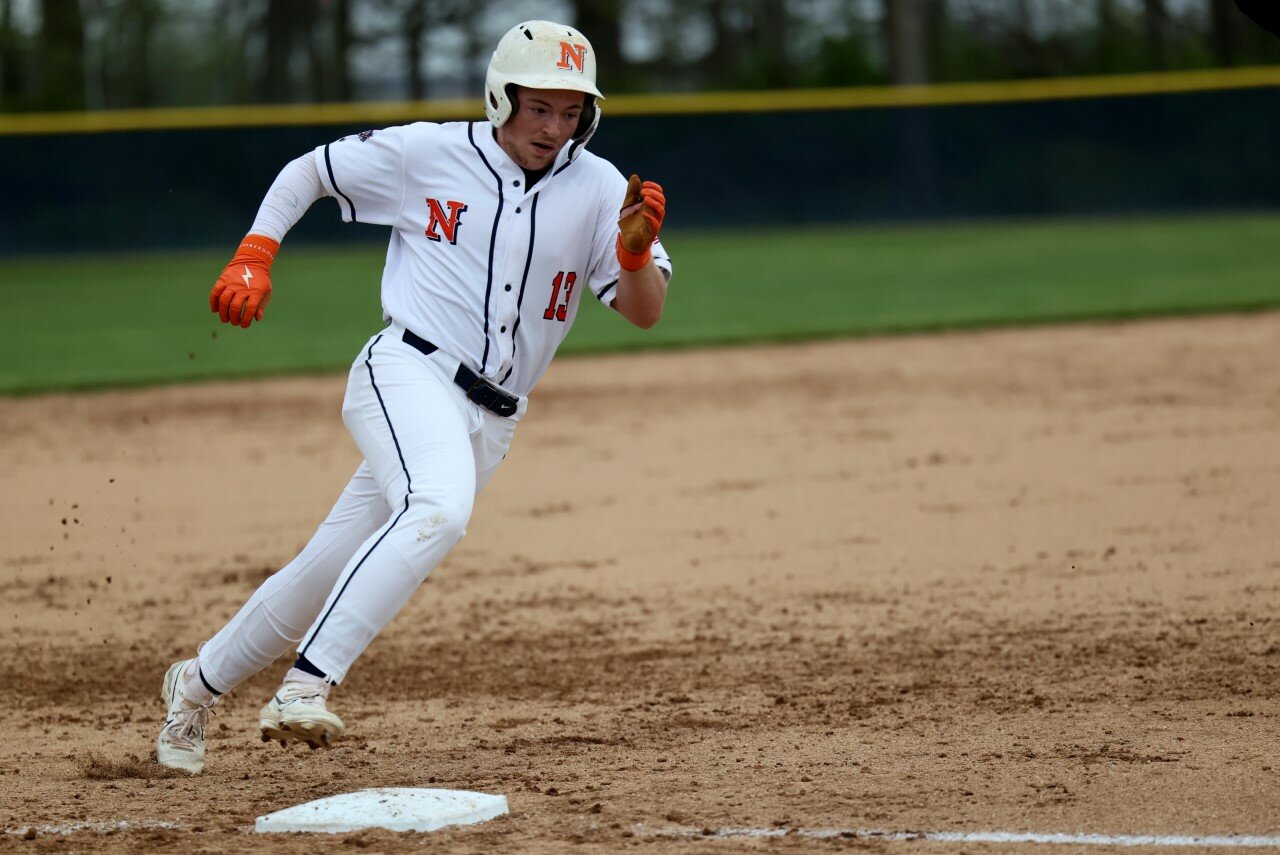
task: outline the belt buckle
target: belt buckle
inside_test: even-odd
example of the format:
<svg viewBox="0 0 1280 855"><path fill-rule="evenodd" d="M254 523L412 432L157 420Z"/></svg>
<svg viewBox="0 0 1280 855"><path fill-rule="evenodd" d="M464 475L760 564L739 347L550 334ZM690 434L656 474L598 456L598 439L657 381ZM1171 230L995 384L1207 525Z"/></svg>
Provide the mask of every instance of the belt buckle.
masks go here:
<svg viewBox="0 0 1280 855"><path fill-rule="evenodd" d="M466 394L469 399L500 416L509 417L517 411L517 403L515 399L481 376L477 376L475 380L468 389Z"/></svg>
<svg viewBox="0 0 1280 855"><path fill-rule="evenodd" d="M467 397L477 403L487 407L497 393L497 390L486 380L478 375L466 392Z"/></svg>

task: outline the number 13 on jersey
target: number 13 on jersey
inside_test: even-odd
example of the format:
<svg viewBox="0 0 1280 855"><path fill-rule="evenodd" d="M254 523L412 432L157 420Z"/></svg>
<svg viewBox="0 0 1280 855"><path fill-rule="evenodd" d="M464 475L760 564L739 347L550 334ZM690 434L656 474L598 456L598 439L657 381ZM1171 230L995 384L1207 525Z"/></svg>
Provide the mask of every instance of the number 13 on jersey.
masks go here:
<svg viewBox="0 0 1280 855"><path fill-rule="evenodd" d="M544 320L556 320L562 322L566 321L568 305L576 282L576 272L567 272L561 271L554 277L552 292L549 304L544 313ZM563 298L561 298L561 289L563 285Z"/></svg>

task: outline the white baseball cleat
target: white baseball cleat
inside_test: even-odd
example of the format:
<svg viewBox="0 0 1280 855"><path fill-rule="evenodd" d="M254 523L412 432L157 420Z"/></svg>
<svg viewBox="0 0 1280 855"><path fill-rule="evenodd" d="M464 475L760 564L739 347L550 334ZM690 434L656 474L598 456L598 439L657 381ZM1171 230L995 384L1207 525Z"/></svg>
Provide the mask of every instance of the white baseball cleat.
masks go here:
<svg viewBox="0 0 1280 855"><path fill-rule="evenodd" d="M328 684L286 681L271 700L261 710L259 723L263 742L279 740L283 746L290 741L306 742L312 750L330 746L345 734L345 725L339 717L325 707L330 688Z"/></svg>
<svg viewBox="0 0 1280 855"><path fill-rule="evenodd" d="M200 774L204 767L205 745L205 730L212 705L203 706L186 698L182 692L186 667L194 660L189 659L173 663L165 674L162 685L161 698L167 705L167 716L156 742L156 756L160 765L185 771L192 774Z"/></svg>

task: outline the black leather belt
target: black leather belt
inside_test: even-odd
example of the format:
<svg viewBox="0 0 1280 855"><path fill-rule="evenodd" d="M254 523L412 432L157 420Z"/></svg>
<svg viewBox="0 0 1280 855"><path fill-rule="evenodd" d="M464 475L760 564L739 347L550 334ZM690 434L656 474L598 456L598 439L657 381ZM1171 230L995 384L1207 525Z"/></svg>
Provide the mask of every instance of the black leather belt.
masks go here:
<svg viewBox="0 0 1280 855"><path fill-rule="evenodd" d="M456 385L463 389L470 400L500 416L507 417L514 415L518 407L518 398L505 392L461 363L453 378ZM403 342L428 356L438 350L437 346L406 329L402 337Z"/></svg>

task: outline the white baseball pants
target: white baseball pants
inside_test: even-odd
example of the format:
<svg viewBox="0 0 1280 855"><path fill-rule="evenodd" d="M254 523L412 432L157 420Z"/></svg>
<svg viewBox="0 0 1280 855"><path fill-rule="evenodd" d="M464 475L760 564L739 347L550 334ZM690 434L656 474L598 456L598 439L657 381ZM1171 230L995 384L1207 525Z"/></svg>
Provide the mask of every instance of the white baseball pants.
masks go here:
<svg viewBox="0 0 1280 855"><path fill-rule="evenodd" d="M202 675L215 690L227 692L274 661L300 640L299 652L336 684L382 628L395 616L426 577L463 536L477 496L504 457L528 401L521 397L516 415L504 418L474 404L452 380L458 361L439 351L427 356L402 342L403 328L394 323L367 343L351 367L342 413L344 421L365 458L329 514L299 556L261 585L230 622L200 649Z"/></svg>

